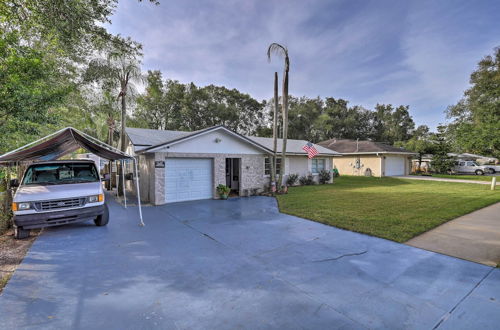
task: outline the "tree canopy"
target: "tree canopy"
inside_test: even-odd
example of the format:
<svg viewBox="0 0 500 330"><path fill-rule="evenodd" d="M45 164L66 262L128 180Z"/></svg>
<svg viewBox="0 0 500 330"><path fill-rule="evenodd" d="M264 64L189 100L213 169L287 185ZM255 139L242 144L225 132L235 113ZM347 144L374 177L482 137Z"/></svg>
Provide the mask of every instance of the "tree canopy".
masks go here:
<svg viewBox="0 0 500 330"><path fill-rule="evenodd" d="M449 138L453 142L454 150L489 155L500 158L500 48L496 48L494 54L487 56L480 61L476 70L471 75L470 79L471 87L464 92L464 96L456 105L450 106L447 110L448 117L453 120L448 129Z"/></svg>

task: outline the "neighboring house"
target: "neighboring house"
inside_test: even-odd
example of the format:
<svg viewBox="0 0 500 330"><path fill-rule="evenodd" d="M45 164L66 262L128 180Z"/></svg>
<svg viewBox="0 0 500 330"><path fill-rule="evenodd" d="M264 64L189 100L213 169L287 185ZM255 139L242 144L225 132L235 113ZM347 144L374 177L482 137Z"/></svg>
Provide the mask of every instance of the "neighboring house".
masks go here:
<svg viewBox="0 0 500 330"><path fill-rule="evenodd" d="M101 170L105 167L104 166L108 161L105 159L101 158L98 156L92 153L84 153L82 154L76 154L75 157L77 159L89 159L93 161L98 169Z"/></svg>
<svg viewBox="0 0 500 330"><path fill-rule="evenodd" d="M217 198L216 188L220 183L229 186L233 192L241 196L250 195L268 188L270 183L269 178L273 139L245 136L239 134L223 126L216 126L193 132L172 131L132 128L126 128L129 146L127 152L138 156L141 188L141 196L144 200L156 205L174 202L203 199ZM319 155L311 160L302 148L308 141L288 139L284 181L289 173L296 173L302 176L312 173L317 179L320 169L331 170L332 158L338 153L316 145ZM276 150L281 151L281 139Z"/></svg>
<svg viewBox="0 0 500 330"><path fill-rule="evenodd" d="M432 159L432 154L423 154L421 158L420 169L421 172L426 172L426 173L430 171ZM419 162L418 155L414 157L413 157L411 161L412 166L411 167L411 172L413 173L418 171L419 169Z"/></svg>
<svg viewBox="0 0 500 330"><path fill-rule="evenodd" d="M391 176L408 175L410 171L410 160L415 153L383 143L370 141L362 141L343 139L332 139L318 143L319 145L341 154L341 157L337 157L333 159L333 163L341 175L374 176L380 177L385 176Z"/></svg>

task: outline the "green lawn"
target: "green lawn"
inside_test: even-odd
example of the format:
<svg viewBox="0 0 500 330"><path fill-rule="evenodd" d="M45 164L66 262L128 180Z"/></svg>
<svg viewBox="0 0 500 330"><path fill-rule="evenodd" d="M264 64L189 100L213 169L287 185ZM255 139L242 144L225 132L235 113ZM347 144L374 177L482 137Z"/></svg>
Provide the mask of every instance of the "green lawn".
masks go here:
<svg viewBox="0 0 500 330"><path fill-rule="evenodd" d="M484 176L478 175L458 175L438 174L433 174L432 177L440 178L455 179L471 180L478 181L486 181L491 182L492 178L491 176L487 176L483 175ZM500 178L497 178L497 182L498 180L499 182Z"/></svg>
<svg viewBox="0 0 500 330"><path fill-rule="evenodd" d="M491 191L489 185L477 185L473 184L425 181L406 179L354 177L344 176L336 179L334 184L296 187L290 187L288 195L281 195L277 197L281 212L309 219L337 227L384 238L399 242L404 242L447 221L481 208L500 201L500 190Z"/></svg>

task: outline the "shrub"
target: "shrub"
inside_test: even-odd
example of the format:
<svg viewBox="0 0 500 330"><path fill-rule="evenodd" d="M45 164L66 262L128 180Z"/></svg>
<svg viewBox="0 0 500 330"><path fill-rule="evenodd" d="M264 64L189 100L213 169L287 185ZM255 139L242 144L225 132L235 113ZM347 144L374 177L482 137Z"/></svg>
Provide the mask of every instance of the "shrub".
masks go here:
<svg viewBox="0 0 500 330"><path fill-rule="evenodd" d="M321 170L319 174L319 181L321 184L325 184L330 181L331 177L331 173L329 171L325 170Z"/></svg>
<svg viewBox="0 0 500 330"><path fill-rule="evenodd" d="M230 188L223 184L219 184L216 189L220 196L221 195L225 195L229 194L230 190Z"/></svg>
<svg viewBox="0 0 500 330"><path fill-rule="evenodd" d="M315 183L314 179L312 174L307 174L309 175L300 177L299 181L301 185L314 185Z"/></svg>
<svg viewBox="0 0 500 330"><path fill-rule="evenodd" d="M289 174L286 182L288 186L292 186L296 185L297 182L299 178L299 175L297 174Z"/></svg>
<svg viewBox="0 0 500 330"><path fill-rule="evenodd" d="M11 220L10 199L7 192L0 192L0 234L1 234L6 230L12 226Z"/></svg>

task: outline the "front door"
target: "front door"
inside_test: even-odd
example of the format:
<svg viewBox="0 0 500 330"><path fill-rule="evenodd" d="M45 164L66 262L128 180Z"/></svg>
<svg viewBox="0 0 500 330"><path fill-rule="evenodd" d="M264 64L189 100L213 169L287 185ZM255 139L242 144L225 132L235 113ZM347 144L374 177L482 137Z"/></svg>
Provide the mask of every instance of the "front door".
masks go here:
<svg viewBox="0 0 500 330"><path fill-rule="evenodd" d="M240 159L238 158L226 158L226 185L233 191L237 193L239 193L240 174Z"/></svg>

